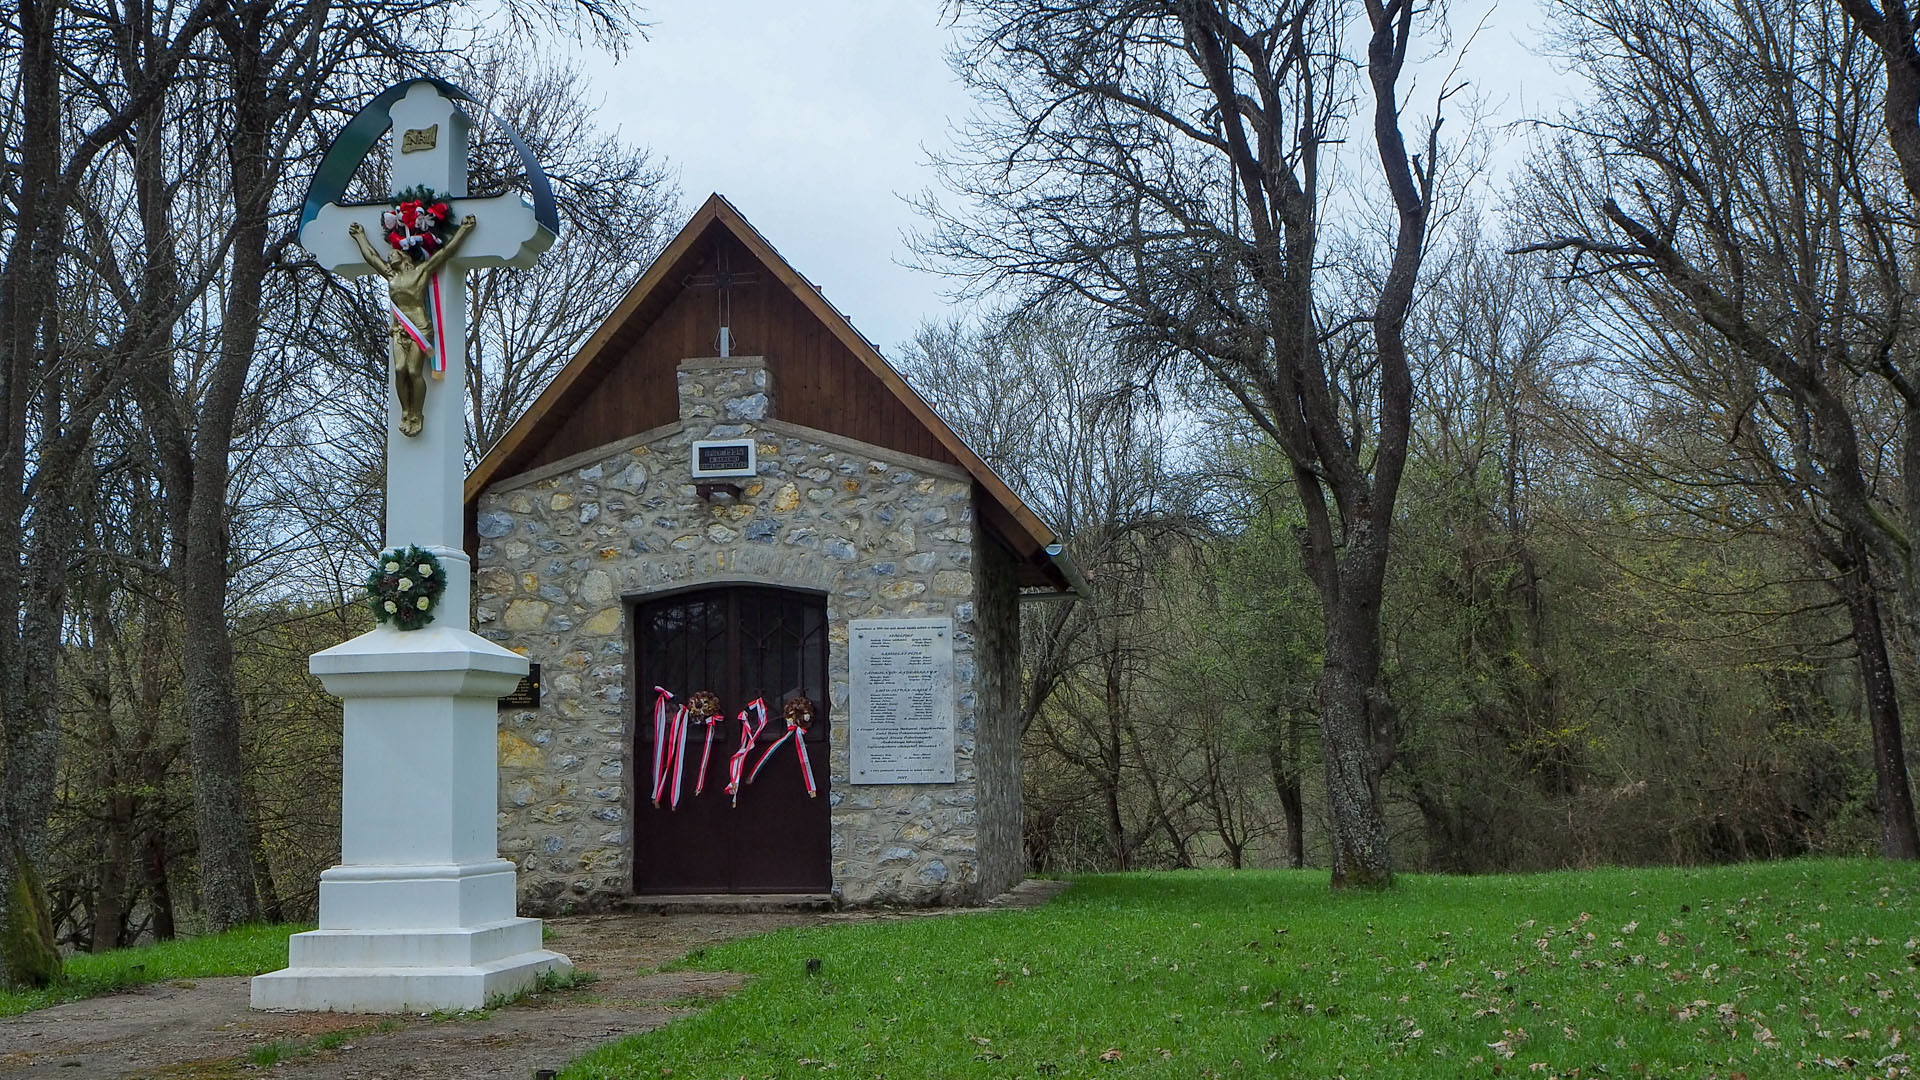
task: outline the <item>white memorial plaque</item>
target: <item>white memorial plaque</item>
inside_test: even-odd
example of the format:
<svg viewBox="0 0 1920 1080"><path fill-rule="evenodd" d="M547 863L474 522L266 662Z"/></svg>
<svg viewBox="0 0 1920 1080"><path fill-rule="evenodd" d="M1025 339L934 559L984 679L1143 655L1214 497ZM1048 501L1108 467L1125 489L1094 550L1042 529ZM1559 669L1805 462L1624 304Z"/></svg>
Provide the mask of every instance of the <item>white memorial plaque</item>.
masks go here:
<svg viewBox="0 0 1920 1080"><path fill-rule="evenodd" d="M951 618L851 620L850 627L851 714L849 731L852 784L952 783L955 777L953 627Z"/></svg>

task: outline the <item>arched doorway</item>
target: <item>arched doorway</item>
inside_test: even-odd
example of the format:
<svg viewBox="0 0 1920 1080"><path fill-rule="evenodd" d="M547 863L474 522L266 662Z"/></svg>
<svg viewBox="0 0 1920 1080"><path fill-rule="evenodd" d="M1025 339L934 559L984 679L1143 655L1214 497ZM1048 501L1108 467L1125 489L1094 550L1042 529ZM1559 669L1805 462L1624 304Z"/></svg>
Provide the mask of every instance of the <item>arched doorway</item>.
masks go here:
<svg viewBox="0 0 1920 1080"><path fill-rule="evenodd" d="M823 595L757 586L731 586L681 593L638 604L633 621L636 664L634 891L647 894L825 892L830 888L827 648L826 602ZM650 804L655 685L669 689L682 701L703 689L718 694L726 720L716 727L702 796L691 796L707 730L697 722L689 732L678 810ZM801 693L815 704L816 721L805 737L818 797L808 798L795 751L784 745L751 785L743 785L736 808L725 794L726 763L741 737L736 715L755 697L766 700L772 719L747 762L749 769L785 729L780 716L784 702Z"/></svg>

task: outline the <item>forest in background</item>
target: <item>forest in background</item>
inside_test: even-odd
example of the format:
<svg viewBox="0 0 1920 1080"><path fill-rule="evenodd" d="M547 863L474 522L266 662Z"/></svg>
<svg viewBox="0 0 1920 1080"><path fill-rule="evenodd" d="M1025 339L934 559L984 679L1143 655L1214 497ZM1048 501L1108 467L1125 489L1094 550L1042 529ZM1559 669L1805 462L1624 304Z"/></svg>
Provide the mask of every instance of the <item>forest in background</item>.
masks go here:
<svg viewBox="0 0 1920 1080"><path fill-rule="evenodd" d="M1920 70L1912 12L1898 0L1618 0L1549 6L1551 49L1586 92L1558 113L1528 121L1525 165L1491 177L1466 55L1434 86L1428 59L1453 55L1443 10L1407 3L1173 4L968 0L953 65L981 104L940 164L944 191L924 198L920 258L996 308L996 317L927 328L907 353L918 380L1048 519L1062 524L1095 594L1085 605L1026 613L1028 849L1035 865L1060 869L1268 862L1330 866L1335 887L1388 887L1396 866L1459 870L1738 859L1848 849L1920 857L1905 746L1916 666L1920 421L1913 310L1920 164Z"/></svg>
<svg viewBox="0 0 1920 1080"><path fill-rule="evenodd" d="M908 377L1065 540L1093 595L1023 608L1027 853L1038 871L1219 865L1330 865L1359 884L1386 884L1393 868L1465 871L1780 857L1821 851L1916 855L1905 742L1920 669L1913 535L1920 516L1920 375L1914 372L1920 65L1906 8L1857 0L1614 0L1555 8L1556 47L1595 92L1535 127L1521 173L1496 179L1457 82L1414 99L1402 83L1408 52L1447 52L1443 12L1400 3L995 0L953 4L957 69L982 102L927 209L920 258L957 278L972 304L894 351ZM207 0L181 10L22 4L0 49L0 138L10 162L0 200L0 496L13 618L0 640L1 977L44 978L52 952L313 913L317 876L338 854L338 706L305 675L306 655L365 628L354 587L377 542L385 339L372 292L321 274L291 241L299 196L330 134L372 91L431 61L524 135L558 184L567 231L535 271L475 274L469 429L483 448L531 402L678 224L679 200L661 158L588 127L589 92L569 68L525 59L539 40L633 35L636 12L590 2L518 5L494 38L460 5ZM475 138L476 191L514 187L510 154L484 121ZM412 28L447 26L436 53Z"/></svg>
<svg viewBox="0 0 1920 1080"><path fill-rule="evenodd" d="M1613 865L1682 864L1879 850L1880 826L1858 659L1831 583L1765 521L1728 529L1728 493L1712 475L1668 475L1651 485L1614 455L1654 450L1622 429L1603 438L1573 359L1569 311L1534 266L1483 250L1465 254L1463 290L1436 304L1420 386L1431 406L1416 427L1383 620L1397 729L1385 796L1395 853L1407 869L1479 872ZM1022 315L989 331L928 327L909 354L913 378L1047 521L1072 522L1070 546L1094 592L1086 603L1033 603L1024 608L1026 840L1031 865L1047 872L1211 866L1326 866L1326 832L1315 703L1320 628L1282 468L1256 440L1214 441L1227 422L1196 402L1168 409L1135 402L1113 344L1081 314ZM1900 671L1902 703L1911 699L1913 666Z"/></svg>

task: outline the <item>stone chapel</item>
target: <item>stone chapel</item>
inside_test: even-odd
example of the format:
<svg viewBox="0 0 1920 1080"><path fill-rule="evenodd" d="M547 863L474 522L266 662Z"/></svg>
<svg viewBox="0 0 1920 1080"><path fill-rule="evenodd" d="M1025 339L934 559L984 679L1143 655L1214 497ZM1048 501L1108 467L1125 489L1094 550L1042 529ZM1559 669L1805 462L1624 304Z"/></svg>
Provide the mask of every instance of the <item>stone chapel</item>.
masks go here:
<svg viewBox="0 0 1920 1080"><path fill-rule="evenodd" d="M518 864L522 909L537 913L607 908L636 898L682 894L796 894L842 905L976 903L1014 886L1023 877L1018 702L1019 601L1078 592L1080 578L1048 528L890 367L881 354L722 197L707 201L519 422L486 455L466 482L467 548L474 559L476 632L529 658L539 676L498 711L500 853Z"/></svg>

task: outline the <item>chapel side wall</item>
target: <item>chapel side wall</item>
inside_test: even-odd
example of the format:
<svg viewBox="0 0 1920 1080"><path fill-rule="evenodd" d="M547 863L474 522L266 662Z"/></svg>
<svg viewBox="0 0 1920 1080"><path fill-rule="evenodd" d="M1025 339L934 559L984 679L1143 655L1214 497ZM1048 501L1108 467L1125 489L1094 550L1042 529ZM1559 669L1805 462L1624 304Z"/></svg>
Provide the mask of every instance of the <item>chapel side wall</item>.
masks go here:
<svg viewBox="0 0 1920 1080"><path fill-rule="evenodd" d="M1019 730L1020 673L1020 616L1014 557L1003 545L982 530L976 537L975 564L976 595L975 650L979 658L978 749L979 872L981 900L1009 891L1025 877L1026 865L1023 839L1021 734Z"/></svg>
<svg viewBox="0 0 1920 1080"><path fill-rule="evenodd" d="M713 584L757 583L826 592L829 623L831 870L836 897L846 904L972 902L982 895L975 735L981 665L976 644L978 536L971 479L960 469L772 420L766 368L738 359L685 362L679 370L682 420L636 446L616 445L498 483L479 498L475 623L478 633L543 663L542 707L499 715L501 853L519 864L523 904L532 912L605 909L631 894L635 785L647 763L635 761L629 611L647 596ZM954 618L956 783L922 785L849 785L849 621L862 618ZM753 437L760 470L733 506L701 500L689 478L690 442L706 438Z"/></svg>

